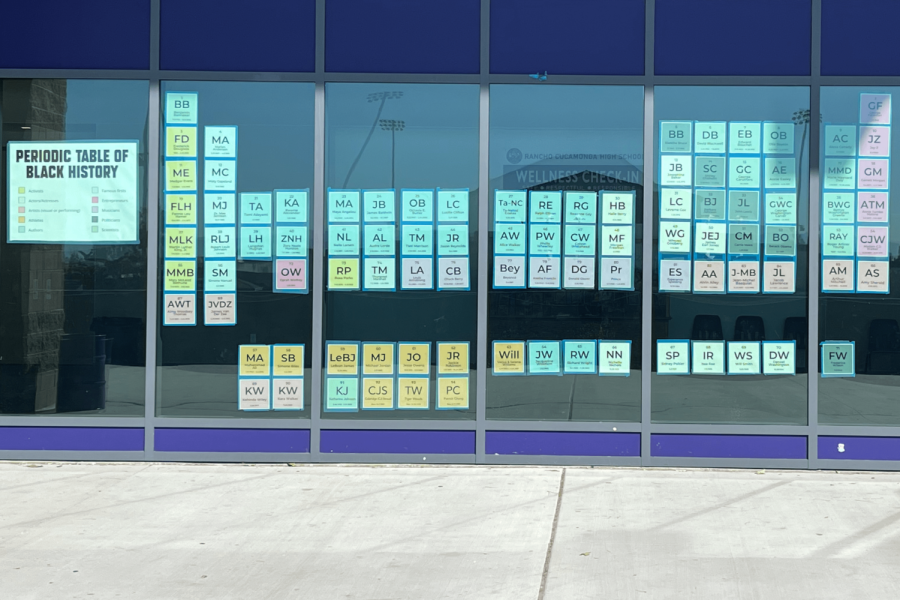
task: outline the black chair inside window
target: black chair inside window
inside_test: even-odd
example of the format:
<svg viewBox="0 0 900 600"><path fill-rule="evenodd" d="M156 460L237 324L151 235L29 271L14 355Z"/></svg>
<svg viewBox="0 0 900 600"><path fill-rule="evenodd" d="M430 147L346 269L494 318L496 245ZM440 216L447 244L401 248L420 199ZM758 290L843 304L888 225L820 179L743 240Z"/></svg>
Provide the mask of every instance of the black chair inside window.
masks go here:
<svg viewBox="0 0 900 600"><path fill-rule="evenodd" d="M695 315L692 327L691 340L724 340L722 325L720 317L716 315Z"/></svg>
<svg viewBox="0 0 900 600"><path fill-rule="evenodd" d="M900 374L900 326L895 319L874 319L869 323L868 351L866 357L866 374L895 375Z"/></svg>
<svg viewBox="0 0 900 600"><path fill-rule="evenodd" d="M740 316L735 320L734 341L760 341L765 340L765 326L762 317L758 316L748 316Z"/></svg>

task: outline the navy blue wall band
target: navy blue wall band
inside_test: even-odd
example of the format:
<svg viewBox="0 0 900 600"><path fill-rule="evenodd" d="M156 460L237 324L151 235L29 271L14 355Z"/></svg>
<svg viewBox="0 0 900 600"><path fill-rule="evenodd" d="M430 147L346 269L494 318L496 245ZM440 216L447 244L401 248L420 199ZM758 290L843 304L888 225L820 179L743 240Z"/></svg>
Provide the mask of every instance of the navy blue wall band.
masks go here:
<svg viewBox="0 0 900 600"><path fill-rule="evenodd" d="M486 431L485 452L489 455L534 455L557 456L640 456L640 433L581 432L546 432L524 431Z"/></svg>
<svg viewBox="0 0 900 600"><path fill-rule="evenodd" d="M651 439L651 456L656 457L714 458L793 459L807 459L807 436L739 435L666 434L652 434Z"/></svg>
<svg viewBox="0 0 900 600"><path fill-rule="evenodd" d="M823 459L850 460L883 460L900 461L900 438L896 437L829 436L818 437L818 458Z"/></svg>
<svg viewBox="0 0 900 600"><path fill-rule="evenodd" d="M0 450L43 451L144 451L144 428L67 427L0 427Z"/></svg>
<svg viewBox="0 0 900 600"><path fill-rule="evenodd" d="M163 452L251 452L274 453L302 453L309 452L310 444L310 430L278 429L260 429L156 428L155 433L155 450Z"/></svg>
<svg viewBox="0 0 900 600"><path fill-rule="evenodd" d="M399 430L321 430L320 449L323 454L334 453L377 453L400 454L475 454L475 431L421 431Z"/></svg>

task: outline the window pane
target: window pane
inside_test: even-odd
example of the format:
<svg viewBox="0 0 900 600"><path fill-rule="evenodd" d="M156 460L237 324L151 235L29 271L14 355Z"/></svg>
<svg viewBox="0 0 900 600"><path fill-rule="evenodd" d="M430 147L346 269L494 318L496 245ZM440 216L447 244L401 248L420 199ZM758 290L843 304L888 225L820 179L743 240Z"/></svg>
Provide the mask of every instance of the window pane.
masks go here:
<svg viewBox="0 0 900 600"><path fill-rule="evenodd" d="M488 343L487 418L502 420L639 421L641 392L642 186L643 88L637 87L491 85L490 165L492 253L488 316Z"/></svg>
<svg viewBox="0 0 900 600"><path fill-rule="evenodd" d="M159 248L161 285L159 342L158 415L172 417L294 418L309 415L309 377L313 302L309 293L281 293L308 290L313 213L308 191L313 188L314 84L293 83L162 82L160 232ZM250 379L238 381L240 346L252 346L248 360L259 357L267 372L260 375L249 366ZM269 358L278 366L282 352L276 345L302 346L306 352L292 351L291 362L303 366L274 370ZM285 287L287 280L272 273L276 269L306 270L306 276L293 278L294 287ZM190 236L192 226L197 227L195 244L185 243L178 236ZM279 399L276 393L280 387L294 391ZM196 263L182 255L196 249ZM196 146L189 142L177 135L196 136ZM289 215L283 209L287 201L296 207ZM259 393L240 394L247 384ZM293 241L285 245L279 235L289 235ZM298 387L304 389L301 411ZM193 275L177 271L193 267ZM278 259L289 256L289 265Z"/></svg>
<svg viewBox="0 0 900 600"><path fill-rule="evenodd" d="M801 87L697 87L657 87L655 91L657 168L654 210L654 259L652 421L668 423L742 423L805 424L807 420L807 311L809 90Z"/></svg>
<svg viewBox="0 0 900 600"><path fill-rule="evenodd" d="M478 193L478 85L326 84L326 243L327 259L324 336L326 340L323 415L330 419L475 419L476 310ZM344 356L354 356L353 364L339 363Z"/></svg>
<svg viewBox="0 0 900 600"><path fill-rule="evenodd" d="M0 211L5 229L0 246L0 393L0 413L129 416L144 416L144 403L147 218L147 126L149 87L148 82L68 80L0 79L0 117L3 153L0 182Z"/></svg>
<svg viewBox="0 0 900 600"><path fill-rule="evenodd" d="M900 95L900 88L874 87L830 87L822 89L822 188L821 294L819 304L819 339L825 346L820 357L819 402L819 420L822 424L845 425L900 425L900 292L896 286L900 257L900 233L894 225L900 217L900 205L890 197L893 181L899 181L888 160L900 147L896 136L891 136L891 98ZM831 343L840 341L853 342L853 356L845 362L838 360L839 354L848 350L848 345ZM840 170L856 167L855 177L840 177ZM846 373L829 377L843 366Z"/></svg>

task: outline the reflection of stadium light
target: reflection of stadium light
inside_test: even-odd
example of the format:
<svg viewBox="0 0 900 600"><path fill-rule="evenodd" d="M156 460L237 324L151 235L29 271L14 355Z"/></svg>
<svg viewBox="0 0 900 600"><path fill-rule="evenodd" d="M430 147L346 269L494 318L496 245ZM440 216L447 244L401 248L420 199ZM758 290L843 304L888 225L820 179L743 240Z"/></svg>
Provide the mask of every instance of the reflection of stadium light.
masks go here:
<svg viewBox="0 0 900 600"><path fill-rule="evenodd" d="M371 93L367 95L367 102L371 103L376 102L380 100L395 99L400 99L403 95L403 91L388 91L386 92L381 92Z"/></svg>
<svg viewBox="0 0 900 600"><path fill-rule="evenodd" d="M378 120L382 130L389 131L403 131L405 125L405 121L401 120L386 119Z"/></svg>

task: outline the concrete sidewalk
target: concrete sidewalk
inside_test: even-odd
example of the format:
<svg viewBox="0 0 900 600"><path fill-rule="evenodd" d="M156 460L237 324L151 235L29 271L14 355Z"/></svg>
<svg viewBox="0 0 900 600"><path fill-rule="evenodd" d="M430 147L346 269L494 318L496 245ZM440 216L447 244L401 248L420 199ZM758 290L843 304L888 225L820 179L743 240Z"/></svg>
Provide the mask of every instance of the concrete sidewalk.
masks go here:
<svg viewBox="0 0 900 600"><path fill-rule="evenodd" d="M532 467L259 466L243 465L0 463L0 598L215 598L406 599L739 598L841 598L900 598L900 474Z"/></svg>

